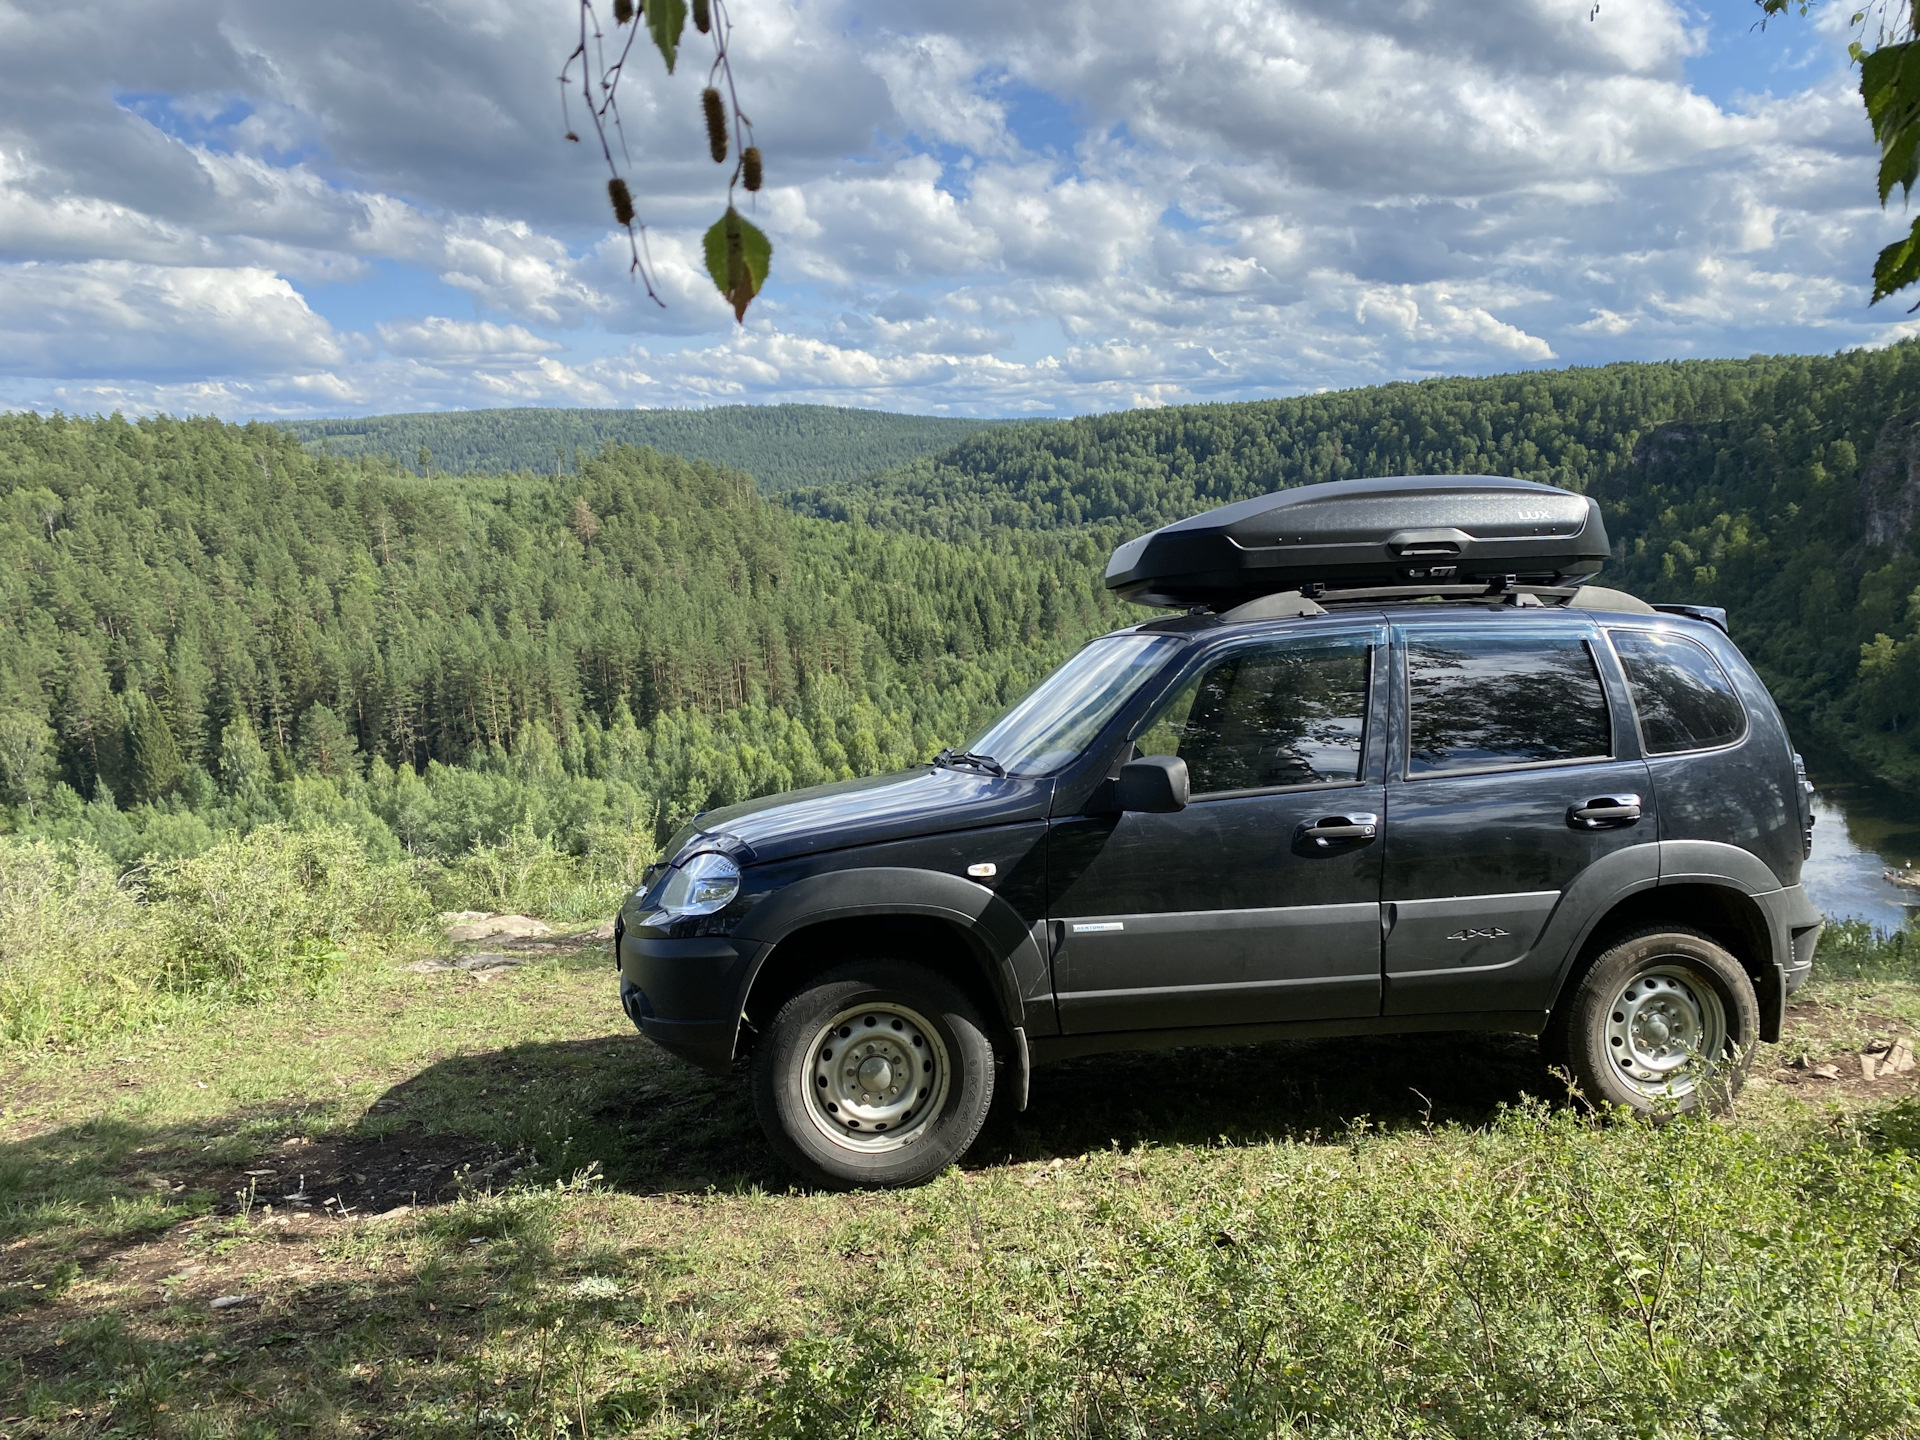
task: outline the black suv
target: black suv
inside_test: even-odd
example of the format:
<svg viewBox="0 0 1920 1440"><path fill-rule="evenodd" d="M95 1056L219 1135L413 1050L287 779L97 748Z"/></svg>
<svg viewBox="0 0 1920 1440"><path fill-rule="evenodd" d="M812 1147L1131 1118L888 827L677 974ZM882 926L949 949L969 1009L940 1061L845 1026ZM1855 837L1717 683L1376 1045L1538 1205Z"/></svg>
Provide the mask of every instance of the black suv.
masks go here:
<svg viewBox="0 0 1920 1440"><path fill-rule="evenodd" d="M998 1087L1024 1109L1031 1065L1100 1051L1306 1036L1473 1029L1536 1033L1594 1102L1689 1109L1736 1085L1757 1041L1778 1039L1785 999L1808 974L1822 919L1797 884L1811 829L1810 790L1777 708L1712 611L1654 606L1583 582L1607 552L1597 507L1565 491L1489 477L1410 478L1305 487L1202 515L1120 547L1107 579L1122 594L1189 610L1095 639L973 741L917 770L772 797L698 816L622 912L616 943L624 1008L649 1039L718 1073L750 1053L757 1112L775 1149L810 1178L857 1184L911 1184L936 1174L975 1139Z"/></svg>

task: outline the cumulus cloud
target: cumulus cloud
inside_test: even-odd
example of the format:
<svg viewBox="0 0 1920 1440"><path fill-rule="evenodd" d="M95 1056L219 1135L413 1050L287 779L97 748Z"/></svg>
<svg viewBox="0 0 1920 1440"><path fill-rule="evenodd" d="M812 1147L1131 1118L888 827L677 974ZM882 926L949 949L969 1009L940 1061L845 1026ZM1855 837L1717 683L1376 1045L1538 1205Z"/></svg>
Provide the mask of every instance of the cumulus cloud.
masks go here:
<svg viewBox="0 0 1920 1440"><path fill-rule="evenodd" d="M597 153L560 141L551 80L567 39L549 11L508 0L345 0L326 8L167 0L117 10L0 0L0 404L206 409L235 416L492 404L677 404L784 398L1009 415L1257 395L1455 371L1880 343L1911 322L1865 309L1870 258L1901 222L1872 205L1872 143L1840 58L1836 22L1744 35L1757 64L1791 39L1815 59L1799 88L1718 102L1689 85L1686 63L1713 42L1701 13L1677 0L1622 0L1598 13L1560 0L1493 0L1467 8L1392 0L1068 0L955 7L926 0L738 0L736 61L771 183L751 204L776 245L773 281L741 331L705 276L698 237L723 204L724 175L703 158L696 62L668 81L646 57L624 102L661 308L630 281L625 237L609 230Z"/></svg>

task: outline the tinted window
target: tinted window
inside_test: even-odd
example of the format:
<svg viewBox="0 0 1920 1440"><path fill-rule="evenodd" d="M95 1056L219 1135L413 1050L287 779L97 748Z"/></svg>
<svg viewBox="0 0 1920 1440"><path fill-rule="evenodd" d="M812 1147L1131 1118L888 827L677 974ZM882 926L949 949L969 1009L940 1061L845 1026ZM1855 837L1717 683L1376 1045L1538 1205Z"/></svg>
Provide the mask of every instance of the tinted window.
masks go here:
<svg viewBox="0 0 1920 1440"><path fill-rule="evenodd" d="M1730 744L1746 733L1746 714L1725 672L1707 650L1683 637L1635 631L1612 631L1611 637L1626 673L1639 720L1643 741L1649 754L1665 754Z"/></svg>
<svg viewBox="0 0 1920 1440"><path fill-rule="evenodd" d="M1367 702L1370 648L1365 637L1272 642L1234 650L1179 687L1135 742L1140 755L1176 755L1187 762L1194 794L1355 781L1360 775Z"/></svg>
<svg viewBox="0 0 1920 1440"><path fill-rule="evenodd" d="M1606 757L1611 753L1610 724L1604 691L1589 648L1578 636L1415 634L1407 641L1410 729L1409 774Z"/></svg>

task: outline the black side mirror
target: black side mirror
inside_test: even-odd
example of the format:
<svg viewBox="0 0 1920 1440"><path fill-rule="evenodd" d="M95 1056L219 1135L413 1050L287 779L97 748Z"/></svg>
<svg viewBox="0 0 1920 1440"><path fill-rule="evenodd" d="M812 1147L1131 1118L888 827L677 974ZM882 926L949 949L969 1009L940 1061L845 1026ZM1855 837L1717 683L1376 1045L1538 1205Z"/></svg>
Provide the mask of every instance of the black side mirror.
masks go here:
<svg viewBox="0 0 1920 1440"><path fill-rule="evenodd" d="M1190 797L1190 778L1187 763L1178 757L1154 756L1131 761L1122 767L1114 783L1115 800L1122 811L1153 813L1170 813L1185 809Z"/></svg>

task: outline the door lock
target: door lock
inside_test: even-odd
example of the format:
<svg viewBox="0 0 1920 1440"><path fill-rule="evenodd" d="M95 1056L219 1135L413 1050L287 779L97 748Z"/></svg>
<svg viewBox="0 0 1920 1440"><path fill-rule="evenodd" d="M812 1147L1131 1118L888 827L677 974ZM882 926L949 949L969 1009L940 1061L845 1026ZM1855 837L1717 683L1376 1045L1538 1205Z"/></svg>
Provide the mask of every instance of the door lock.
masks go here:
<svg viewBox="0 0 1920 1440"><path fill-rule="evenodd" d="M1629 827L1642 818L1641 797L1635 793L1590 799L1585 805L1570 807L1567 813L1567 823L1572 828L1592 831Z"/></svg>

